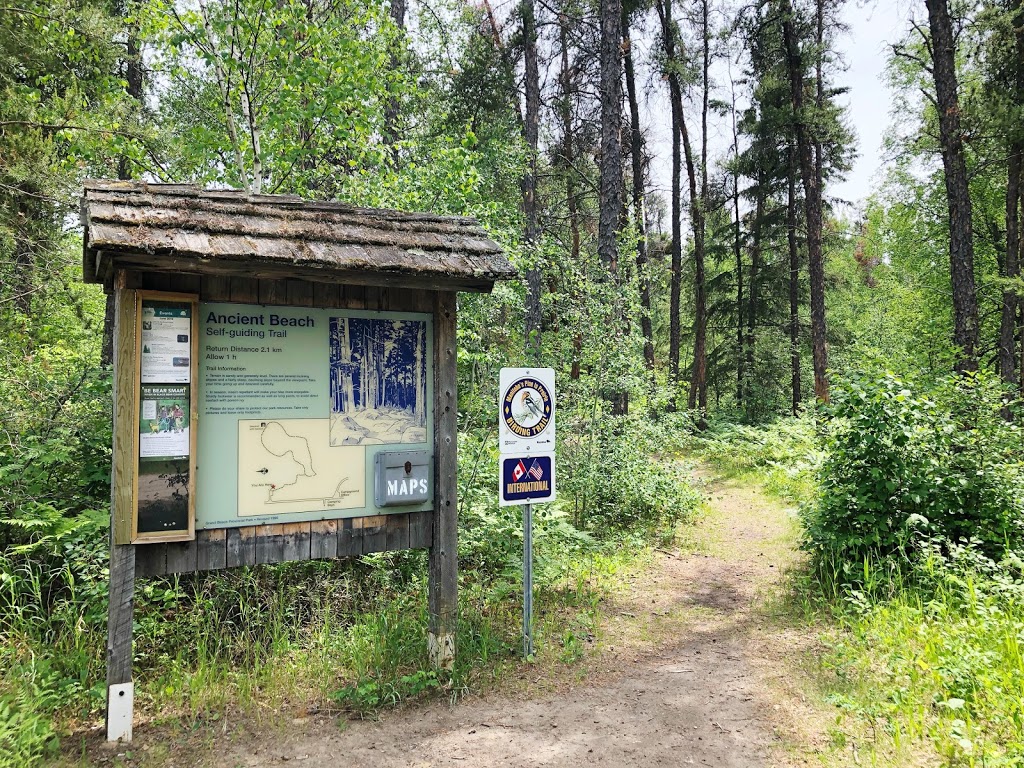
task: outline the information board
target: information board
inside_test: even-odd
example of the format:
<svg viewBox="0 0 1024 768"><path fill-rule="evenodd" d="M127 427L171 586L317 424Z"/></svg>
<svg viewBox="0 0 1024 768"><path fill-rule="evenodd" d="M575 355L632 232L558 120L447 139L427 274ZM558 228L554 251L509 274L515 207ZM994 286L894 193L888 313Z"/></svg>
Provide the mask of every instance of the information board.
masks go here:
<svg viewBox="0 0 1024 768"><path fill-rule="evenodd" d="M432 317L428 314L381 312L218 303L199 303L199 405L196 527L201 529L297 522L392 512L430 510L432 501L378 511L372 494L374 457L380 450L427 450L432 448L433 407Z"/></svg>
<svg viewBox="0 0 1024 768"><path fill-rule="evenodd" d="M197 304L195 296L162 292L144 291L137 295L136 336L138 368L135 394L138 406L138 421L133 438L135 450L134 509L132 513L131 541L138 543L188 540L194 537L193 517L194 491L192 454L195 436L192 427L195 414L192 395L195 376L195 316Z"/></svg>

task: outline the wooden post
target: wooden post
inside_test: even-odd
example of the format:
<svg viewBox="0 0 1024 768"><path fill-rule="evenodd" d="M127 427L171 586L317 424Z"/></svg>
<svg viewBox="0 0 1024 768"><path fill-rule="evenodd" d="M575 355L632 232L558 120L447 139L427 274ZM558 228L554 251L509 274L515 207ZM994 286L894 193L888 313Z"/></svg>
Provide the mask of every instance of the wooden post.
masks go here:
<svg viewBox="0 0 1024 768"><path fill-rule="evenodd" d="M106 721L108 741L130 741L132 737L133 692L132 673L132 634L135 569L135 548L126 540L124 526L131 524L133 457L135 420L133 416L135 383L137 374L135 333L136 291L127 288L126 274L120 270L114 280L115 300L113 412L114 416L111 488L112 501L111 518L108 621L106 651L107 673L107 700Z"/></svg>
<svg viewBox="0 0 1024 768"><path fill-rule="evenodd" d="M434 306L434 325L435 473L433 533L429 556L429 594L428 599L429 621L428 645L431 662L437 668L450 670L454 665L457 610L457 423L456 293L452 292L436 292Z"/></svg>

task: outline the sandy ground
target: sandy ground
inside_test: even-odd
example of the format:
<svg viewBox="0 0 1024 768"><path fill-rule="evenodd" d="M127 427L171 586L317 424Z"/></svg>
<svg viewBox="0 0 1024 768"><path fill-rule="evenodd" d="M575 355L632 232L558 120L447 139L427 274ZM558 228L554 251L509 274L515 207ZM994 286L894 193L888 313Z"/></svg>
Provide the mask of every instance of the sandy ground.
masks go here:
<svg viewBox="0 0 1024 768"><path fill-rule="evenodd" d="M309 766L466 766L522 768L548 766L703 766L730 767L803 765L820 745L814 712L803 701L797 665L816 641L772 618L780 575L793 560L794 523L791 512L747 485L708 480L709 512L684 550L694 553L662 552L651 570L635 577L610 606L597 643L574 680L545 686L546 693L534 696L528 683L519 692L463 700L453 708L437 701L383 714L378 721L354 721L339 727L333 718L300 717L288 727L263 735L256 731L220 743L213 755L178 756L182 764L229 768L290 765Z"/></svg>

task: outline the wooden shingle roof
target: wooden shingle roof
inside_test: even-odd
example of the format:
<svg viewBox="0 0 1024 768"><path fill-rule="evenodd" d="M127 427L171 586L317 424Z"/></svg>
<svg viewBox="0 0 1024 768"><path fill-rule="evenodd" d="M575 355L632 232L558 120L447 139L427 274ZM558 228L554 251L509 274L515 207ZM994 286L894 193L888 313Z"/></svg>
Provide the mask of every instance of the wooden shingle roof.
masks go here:
<svg viewBox="0 0 1024 768"><path fill-rule="evenodd" d="M490 291L495 281L517 276L502 250L473 218L355 207L339 203L307 201L295 196L250 194L233 190L205 190L189 185L117 181L90 181L85 184L82 205L85 282L106 282L115 268L271 278L276 277L439 290Z"/></svg>

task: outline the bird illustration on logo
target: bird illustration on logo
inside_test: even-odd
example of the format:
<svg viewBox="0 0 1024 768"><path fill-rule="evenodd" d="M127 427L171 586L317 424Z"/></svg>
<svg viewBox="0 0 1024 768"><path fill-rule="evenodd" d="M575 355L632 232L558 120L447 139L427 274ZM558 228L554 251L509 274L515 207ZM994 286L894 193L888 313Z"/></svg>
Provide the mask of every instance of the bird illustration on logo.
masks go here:
<svg viewBox="0 0 1024 768"><path fill-rule="evenodd" d="M543 414L540 406L532 394L531 390L525 390L521 397L521 403L526 412L527 412L538 418L541 418Z"/></svg>

